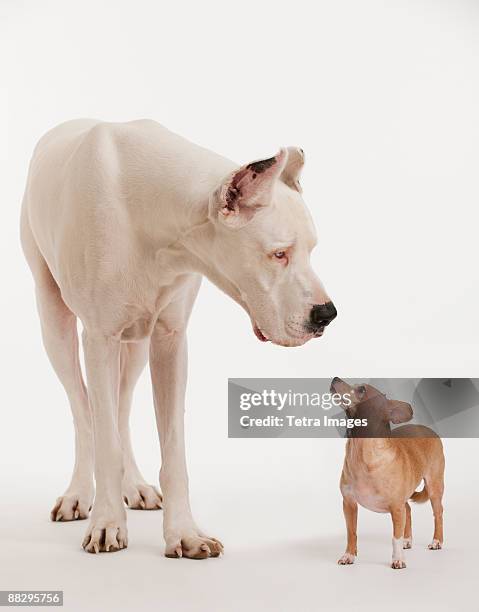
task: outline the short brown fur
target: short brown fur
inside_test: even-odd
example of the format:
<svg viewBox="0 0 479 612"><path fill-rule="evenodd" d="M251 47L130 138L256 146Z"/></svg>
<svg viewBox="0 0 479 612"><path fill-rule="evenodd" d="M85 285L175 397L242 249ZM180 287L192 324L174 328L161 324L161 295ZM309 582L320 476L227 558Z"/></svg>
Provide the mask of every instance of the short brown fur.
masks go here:
<svg viewBox="0 0 479 612"><path fill-rule="evenodd" d="M412 540L411 512L408 500L423 502L430 498L434 516L434 534L429 549L436 550L443 546L443 514L442 499L444 488L444 471L445 463L441 439L430 429L420 425L405 425L391 430L390 423L400 423L410 420L413 416L410 404L387 399L380 391L369 385L352 386L335 377L330 388L334 393L351 394L352 404L344 407L349 417L368 418L370 431L353 430L347 443L344 464L340 484L347 529L347 542L346 553L339 559L338 564L352 564L357 554L357 504L377 512L387 512L391 514L393 525L393 553L392 568L399 569L406 567L401 548L411 548ZM425 486L421 492L415 492L422 479Z"/></svg>

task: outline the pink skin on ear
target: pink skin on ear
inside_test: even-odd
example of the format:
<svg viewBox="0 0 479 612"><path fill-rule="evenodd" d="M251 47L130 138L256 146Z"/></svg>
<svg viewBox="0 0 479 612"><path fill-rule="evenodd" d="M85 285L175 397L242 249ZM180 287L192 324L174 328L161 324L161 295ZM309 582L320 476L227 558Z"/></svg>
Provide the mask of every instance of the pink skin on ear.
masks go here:
<svg viewBox="0 0 479 612"><path fill-rule="evenodd" d="M266 159L253 162L239 169L226 181L221 190L220 197L223 205L220 211L223 216L241 215L245 216L245 220L251 218L257 208L267 205L271 196L272 189L274 182L280 175L287 159L287 150L282 148L276 156Z"/></svg>
<svg viewBox="0 0 479 612"><path fill-rule="evenodd" d="M281 175L281 180L290 187L302 194L301 186L299 181L305 158L303 150L296 147L287 147L288 155L288 159Z"/></svg>

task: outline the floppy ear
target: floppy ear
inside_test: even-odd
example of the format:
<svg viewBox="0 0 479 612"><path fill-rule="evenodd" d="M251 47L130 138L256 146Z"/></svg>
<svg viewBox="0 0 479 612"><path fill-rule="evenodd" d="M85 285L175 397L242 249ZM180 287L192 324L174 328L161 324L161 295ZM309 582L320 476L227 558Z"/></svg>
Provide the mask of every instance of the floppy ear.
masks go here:
<svg viewBox="0 0 479 612"><path fill-rule="evenodd" d="M405 402L399 401L394 401L390 400L387 407L388 415L388 420L394 424L404 423L412 419L413 415L413 411L411 405Z"/></svg>
<svg viewBox="0 0 479 612"><path fill-rule="evenodd" d="M210 213L228 226L237 228L246 224L258 210L270 204L275 181L281 174L285 166L288 156L287 150L283 148L274 156L270 158L256 161L243 166L228 176L213 195L213 201L210 207Z"/></svg>
<svg viewBox="0 0 479 612"><path fill-rule="evenodd" d="M287 161L281 175L281 180L287 185L302 194L301 186L299 181L305 158L303 150L296 147L287 147L288 156Z"/></svg>

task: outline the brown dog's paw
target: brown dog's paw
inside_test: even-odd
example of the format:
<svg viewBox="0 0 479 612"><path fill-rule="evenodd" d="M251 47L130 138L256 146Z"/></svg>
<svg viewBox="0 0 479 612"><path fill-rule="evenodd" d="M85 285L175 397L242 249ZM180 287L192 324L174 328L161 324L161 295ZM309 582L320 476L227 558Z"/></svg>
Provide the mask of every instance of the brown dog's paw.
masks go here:
<svg viewBox="0 0 479 612"><path fill-rule="evenodd" d="M340 565L346 565L353 564L355 560L355 555L354 555L350 553L344 553L337 563Z"/></svg>
<svg viewBox="0 0 479 612"><path fill-rule="evenodd" d="M411 549L412 547L412 538L404 538L403 543L403 549Z"/></svg>
<svg viewBox="0 0 479 612"><path fill-rule="evenodd" d="M402 560L393 560L391 564L391 568L396 569L402 569L406 568L406 563Z"/></svg>
<svg viewBox="0 0 479 612"><path fill-rule="evenodd" d="M442 542L436 539L432 539L434 540L428 545L428 549L431 550L438 550L442 549Z"/></svg>

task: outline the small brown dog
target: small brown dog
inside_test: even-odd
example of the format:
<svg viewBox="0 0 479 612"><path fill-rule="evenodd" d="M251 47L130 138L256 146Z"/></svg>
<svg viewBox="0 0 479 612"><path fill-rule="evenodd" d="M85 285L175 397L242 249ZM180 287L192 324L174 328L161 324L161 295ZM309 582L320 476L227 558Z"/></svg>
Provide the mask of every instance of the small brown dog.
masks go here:
<svg viewBox="0 0 479 612"><path fill-rule="evenodd" d="M350 405L342 405L349 418L368 420L368 427L350 428L340 486L343 497L343 507L347 528L347 548L338 563L342 565L353 564L357 554L357 503L372 511L392 514L393 536L392 569L406 568L403 549L411 548L412 542L411 509L408 500L421 503L430 499L434 516L434 537L428 549L439 550L443 543L443 512L442 499L444 487L444 471L445 463L441 439L431 429L420 425L407 425L391 430L390 423L397 424L409 421L413 415L412 407L405 402L389 400L378 390L368 384L351 386L339 378L334 378L331 384L331 391L350 398ZM425 487L419 492L414 491L423 479Z"/></svg>

